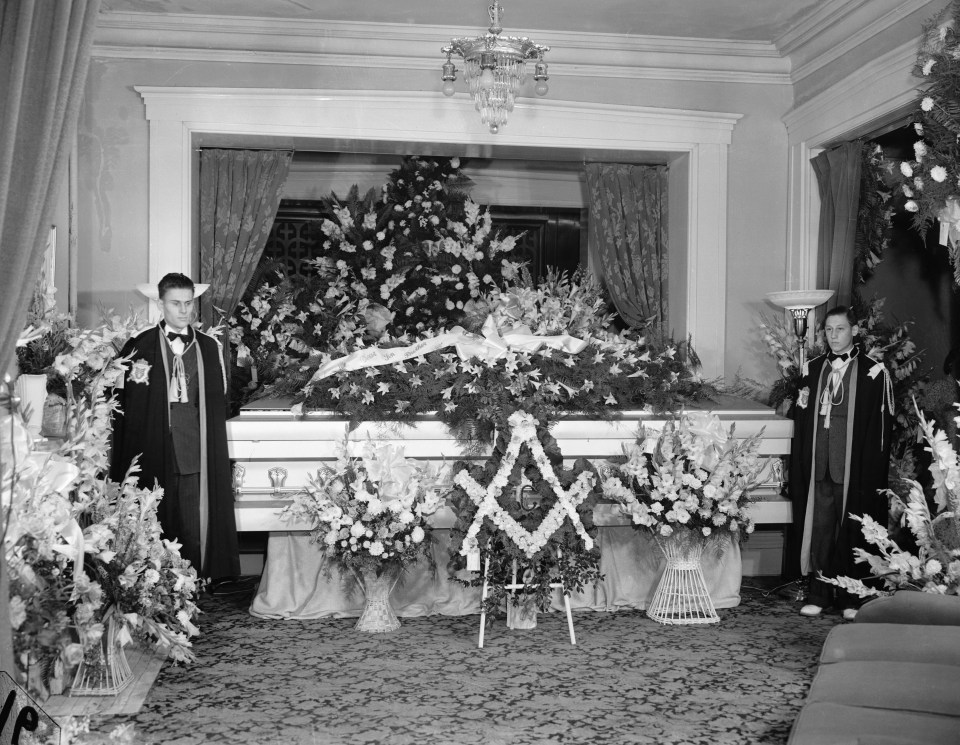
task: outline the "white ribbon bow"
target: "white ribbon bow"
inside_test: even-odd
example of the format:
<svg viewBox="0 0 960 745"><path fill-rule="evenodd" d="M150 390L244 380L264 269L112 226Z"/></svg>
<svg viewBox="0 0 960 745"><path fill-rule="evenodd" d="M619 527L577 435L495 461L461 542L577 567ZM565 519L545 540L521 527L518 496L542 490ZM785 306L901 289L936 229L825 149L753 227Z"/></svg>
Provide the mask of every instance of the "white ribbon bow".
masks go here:
<svg viewBox="0 0 960 745"><path fill-rule="evenodd" d="M940 210L937 216L940 222L939 245L955 247L960 241L960 202L954 197L950 197L946 199L945 206Z"/></svg>

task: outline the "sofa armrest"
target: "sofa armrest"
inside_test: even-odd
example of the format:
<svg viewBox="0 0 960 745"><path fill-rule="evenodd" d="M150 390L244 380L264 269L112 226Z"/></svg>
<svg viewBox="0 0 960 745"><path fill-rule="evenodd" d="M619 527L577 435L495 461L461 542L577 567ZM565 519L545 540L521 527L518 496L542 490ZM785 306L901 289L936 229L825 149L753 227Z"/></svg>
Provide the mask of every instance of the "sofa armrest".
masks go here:
<svg viewBox="0 0 960 745"><path fill-rule="evenodd" d="M891 596L879 597L865 604L860 608L855 620L858 623L901 623L935 625L960 625L960 596L938 594L916 591L899 591Z"/></svg>

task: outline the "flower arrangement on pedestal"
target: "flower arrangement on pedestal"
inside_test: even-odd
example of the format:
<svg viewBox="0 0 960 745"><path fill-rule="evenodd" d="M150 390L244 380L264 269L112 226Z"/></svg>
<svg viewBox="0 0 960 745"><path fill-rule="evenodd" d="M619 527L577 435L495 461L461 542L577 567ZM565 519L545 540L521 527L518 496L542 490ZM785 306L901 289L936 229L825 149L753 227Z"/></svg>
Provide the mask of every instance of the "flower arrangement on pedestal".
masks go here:
<svg viewBox="0 0 960 745"><path fill-rule="evenodd" d="M752 533L755 525L749 515L750 494L762 481L766 462L758 456L761 433L739 440L734 437L733 427L726 431L717 415L709 412L683 412L677 420L668 421L660 432L642 430L636 442L625 448L623 462L613 464L600 485L605 496L619 503L623 512L631 517L634 526L665 539L680 531L689 531L703 541L723 542Z"/></svg>
<svg viewBox="0 0 960 745"><path fill-rule="evenodd" d="M451 578L469 586L480 586L486 581L490 588L484 608L487 613L496 613L508 595L506 585L522 582L526 587L510 596L514 605L528 600L535 608L548 608L554 585L559 583L566 595L602 580L593 514L597 502L596 471L585 459L578 459L571 469L563 469L563 458L556 440L531 414L517 410L508 417L508 427L500 432L492 453L484 464L457 462L453 468L453 489L447 498L457 518L451 533L451 557L448 568ZM484 567L480 575L470 574Z"/></svg>
<svg viewBox="0 0 960 745"><path fill-rule="evenodd" d="M646 614L660 623L715 623L719 620L703 576L700 560L705 546L712 545L719 554L729 541L753 533L754 525L749 513L751 491L761 483L766 464L758 455L762 432L737 441L732 428L725 430L718 416L709 412L683 412L677 421L668 421L660 432L641 431L639 439L625 450L625 461L615 465L602 482L601 488L605 496L619 503L623 512L631 517L634 527L651 534L666 556L666 567Z"/></svg>
<svg viewBox="0 0 960 745"><path fill-rule="evenodd" d="M945 435L920 415L920 426L932 459L930 470L933 480L933 500L937 512L932 511L924 490L916 481L908 480L909 490L905 499L892 492L888 492L893 503L901 508L900 523L910 529L916 543L916 553L903 549L891 537L886 526L879 524L868 515L850 517L861 522L863 535L869 544L876 547L878 553L872 554L861 548L855 549L855 562L868 565L871 582L868 586L861 578L839 577L825 580L861 598L887 594L899 589L909 589L941 594L960 595L960 460Z"/></svg>
<svg viewBox="0 0 960 745"><path fill-rule="evenodd" d="M960 76L960 5L953 1L939 16L925 26L914 74L923 79L924 94L921 99L914 126L918 139L914 145L914 159L900 163L900 188L907 199L904 208L914 213L913 226L923 234L936 221L940 221L940 244L948 247L956 284L960 284L960 167L960 157L956 137L960 127L960 112L956 104L956 92Z"/></svg>
<svg viewBox="0 0 960 745"><path fill-rule="evenodd" d="M402 447L364 443L360 458L350 457L346 442L334 467L322 466L315 477L311 476L306 490L294 495L291 503L280 514L283 519L307 523L312 526L312 536L333 564L354 575L366 594L369 608L373 583L382 579L386 586L386 596L379 598L381 604L385 603L394 583L404 568L422 557L432 560L430 552L430 527L426 520L444 501L436 489L438 476L433 468L405 459ZM377 612L388 614L388 628L379 628L365 613L358 625L359 630L386 631L399 627L399 622L386 605Z"/></svg>

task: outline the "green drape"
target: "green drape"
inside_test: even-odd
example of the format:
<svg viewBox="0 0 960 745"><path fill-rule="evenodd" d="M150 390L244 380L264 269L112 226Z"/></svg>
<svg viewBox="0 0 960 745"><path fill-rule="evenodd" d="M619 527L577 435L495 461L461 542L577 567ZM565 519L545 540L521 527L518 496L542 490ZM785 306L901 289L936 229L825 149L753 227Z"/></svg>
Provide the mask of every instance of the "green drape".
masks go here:
<svg viewBox="0 0 960 745"><path fill-rule="evenodd" d="M819 153L811 162L817 177L821 202L817 268L817 288L835 290L833 304L850 306L852 300L856 235L862 162L860 141L853 141Z"/></svg>
<svg viewBox="0 0 960 745"><path fill-rule="evenodd" d="M589 247L595 270L607 287L618 313L629 326L641 326L650 321L651 328L663 332L668 328L667 189L667 167L623 164L587 164L586 171L589 205Z"/></svg>
<svg viewBox="0 0 960 745"><path fill-rule="evenodd" d="M4 0L0 5L0 268L0 375L7 371L14 355L15 343L24 325L29 302L40 266L79 114L100 0L74 0L65 3L46 0ZM0 668L13 675L12 645L8 606L8 582L0 550Z"/></svg>
<svg viewBox="0 0 960 745"><path fill-rule="evenodd" d="M213 325L233 314L258 264L275 218L292 156L291 151L258 151L203 149L201 153L200 176L200 282L210 283L210 290L202 297L201 318L205 325Z"/></svg>

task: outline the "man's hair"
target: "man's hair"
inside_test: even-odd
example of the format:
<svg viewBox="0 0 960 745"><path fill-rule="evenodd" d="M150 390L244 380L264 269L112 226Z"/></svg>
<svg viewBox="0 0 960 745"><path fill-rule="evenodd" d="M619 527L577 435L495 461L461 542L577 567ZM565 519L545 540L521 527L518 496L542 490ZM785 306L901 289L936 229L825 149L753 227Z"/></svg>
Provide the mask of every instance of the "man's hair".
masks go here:
<svg viewBox="0 0 960 745"><path fill-rule="evenodd" d="M195 286L193 281L188 277L181 273L168 273L158 282L158 297L162 300L168 290L175 289L188 289L195 292Z"/></svg>
<svg viewBox="0 0 960 745"><path fill-rule="evenodd" d="M840 315L845 316L851 327L857 325L857 319L851 307L840 305L834 307L827 312L824 318L824 323L831 317Z"/></svg>

